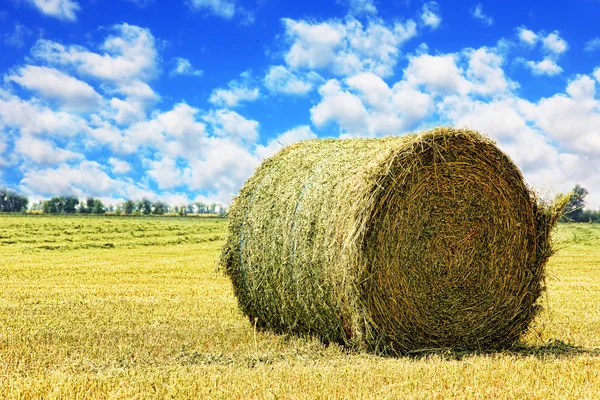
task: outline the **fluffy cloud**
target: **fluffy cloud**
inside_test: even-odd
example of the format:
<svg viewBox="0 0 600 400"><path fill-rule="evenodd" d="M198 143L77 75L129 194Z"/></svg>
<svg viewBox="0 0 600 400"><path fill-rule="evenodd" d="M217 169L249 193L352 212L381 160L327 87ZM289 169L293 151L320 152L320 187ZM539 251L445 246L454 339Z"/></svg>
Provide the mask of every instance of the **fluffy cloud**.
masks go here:
<svg viewBox="0 0 600 400"><path fill-rule="evenodd" d="M557 65L555 61L549 58L545 58L541 61L537 62L531 61L527 61L526 64L527 67L530 68L535 75L541 75L554 76L559 74L564 70L559 66Z"/></svg>
<svg viewBox="0 0 600 400"><path fill-rule="evenodd" d="M286 40L290 43L290 48L285 54L285 62L293 69L328 70L335 74L348 76L360 72L372 72L381 76L387 76L391 75L399 57L399 49L403 43L416 35L416 23L410 19L404 23L397 22L392 26L387 26L380 22L370 21L365 28L357 19L348 18L342 22L335 20L318 23L288 19L283 19Z"/></svg>
<svg viewBox="0 0 600 400"><path fill-rule="evenodd" d="M59 71L51 68L28 65L21 68L14 74L6 76L5 80L15 82L24 87L35 92L42 97L49 100L55 100L59 105L67 110L85 111L99 108L102 102L102 97L91 86L84 82Z"/></svg>
<svg viewBox="0 0 600 400"><path fill-rule="evenodd" d="M186 182L190 189L208 191L210 197L223 204L228 204L233 196L246 179L251 176L259 162L258 158L251 154L246 147L239 143L225 138L210 138L207 142L201 158L191 162L186 178Z"/></svg>
<svg viewBox="0 0 600 400"><path fill-rule="evenodd" d="M421 18L422 23L432 29L436 29L440 26L442 19L439 13L439 5L436 1L431 1L424 4L422 9Z"/></svg>
<svg viewBox="0 0 600 400"><path fill-rule="evenodd" d="M185 58L177 57L174 60L174 66L170 73L171 76L179 75L190 76L201 76L205 73L203 71L193 68L189 60Z"/></svg>
<svg viewBox="0 0 600 400"><path fill-rule="evenodd" d="M124 174L128 173L131 169L131 165L127 162L114 157L110 157L108 161L112 168L113 173L118 174Z"/></svg>
<svg viewBox="0 0 600 400"><path fill-rule="evenodd" d="M309 126L303 125L289 130L268 141L267 145L258 145L255 150L255 154L262 159L272 156L284 147L303 140L316 139L317 135L313 132Z"/></svg>
<svg viewBox="0 0 600 400"><path fill-rule="evenodd" d="M83 155L79 153L75 153L71 151L56 147L51 141L41 140L32 136L24 135L17 140L15 144L15 152L33 162L34 163L44 165L53 165L63 163L67 161L84 159Z"/></svg>
<svg viewBox="0 0 600 400"><path fill-rule="evenodd" d="M466 94L470 89L470 83L463 77L464 71L457 65L458 55L450 54L435 56L427 54L422 55L409 57L409 63L404 72L408 84L416 86L424 86L426 90L435 93L449 93L454 92Z"/></svg>
<svg viewBox="0 0 600 400"><path fill-rule="evenodd" d="M556 141L564 148L580 154L586 154L591 156L600 157L600 101L596 99L596 82L587 75L580 75L570 82L566 89L567 95L559 94L540 100L535 117L535 122Z"/></svg>
<svg viewBox="0 0 600 400"><path fill-rule="evenodd" d="M247 119L234 111L222 109L220 110L214 110L202 118L211 125L213 133L218 137L227 138L236 141L250 143L254 142L258 137L259 122Z"/></svg>
<svg viewBox="0 0 600 400"><path fill-rule="evenodd" d="M548 34L542 41L543 48L547 51L558 55L564 53L568 49L568 45L566 41L559 36L559 32L555 31L555 32Z"/></svg>
<svg viewBox="0 0 600 400"><path fill-rule="evenodd" d="M367 111L359 97L349 92L342 89L340 83L336 80L330 80L318 90L322 97L321 102L310 110L312 122L319 128L329 122L334 122L339 125L343 132L359 135L364 135L367 130L368 125L366 121L368 116Z"/></svg>
<svg viewBox="0 0 600 400"><path fill-rule="evenodd" d="M489 26L493 25L494 21L493 18L488 16L484 14L483 9L483 5L479 2L471 11L471 15L476 19L483 23L484 24Z"/></svg>
<svg viewBox="0 0 600 400"><path fill-rule="evenodd" d="M209 100L213 104L219 106L234 107L243 102L251 102L257 100L261 94L257 87L251 88L251 76L249 72L245 72L241 74L241 80L233 80L228 83L228 89L223 89L221 88L213 90Z"/></svg>
<svg viewBox="0 0 600 400"><path fill-rule="evenodd" d="M54 111L35 99L31 101L25 101L20 98L0 89L0 125L4 125L7 129L14 129L19 131L25 135L63 136L70 137L86 132L88 128L85 120L68 112L62 111Z"/></svg>
<svg viewBox="0 0 600 400"><path fill-rule="evenodd" d="M313 90L314 84L322 79L319 75L314 72L307 73L307 76L301 76L298 74L291 71L284 66L279 65L270 67L264 79L265 86L270 92L277 93L281 93L291 95L303 95Z"/></svg>
<svg viewBox="0 0 600 400"><path fill-rule="evenodd" d="M349 78L345 81L346 89L336 80L331 80L319 89L322 99L320 103L311 109L311 119L318 128L330 123L336 123L340 128L340 133L344 135L357 136L371 136L395 134L400 134L412 128L422 119L433 111L433 102L430 96L409 85L405 82L400 82L390 88L381 78L371 73L362 73Z"/></svg>
<svg viewBox="0 0 600 400"><path fill-rule="evenodd" d="M104 81L123 84L133 80L147 80L153 78L158 72L157 62L158 58L154 38L149 30L126 23L112 27L113 34L109 35L100 47L104 54L95 53L80 46L65 46L59 43L44 39L40 39L32 49L32 55L39 60L55 65L74 69L77 73Z"/></svg>
<svg viewBox="0 0 600 400"><path fill-rule="evenodd" d="M182 184L182 171L177 167L175 159L167 157L157 161L148 160L146 161L147 173L154 181L156 181L160 189L172 189Z"/></svg>
<svg viewBox="0 0 600 400"><path fill-rule="evenodd" d="M70 0L26 0L43 14L63 20L74 21L77 19L76 13L80 10L80 6L76 1Z"/></svg>
<svg viewBox="0 0 600 400"><path fill-rule="evenodd" d="M593 52L599 49L600 49L600 37L596 37L591 39L585 44L584 51L589 52Z"/></svg>
<svg viewBox="0 0 600 400"><path fill-rule="evenodd" d="M12 32L8 33L0 34L0 40L5 44L9 46L19 48L24 46L25 42L25 37L31 35L32 31L17 21L14 21L14 28Z"/></svg>
<svg viewBox="0 0 600 400"><path fill-rule="evenodd" d="M517 30L520 41L528 45L533 45L537 42L538 38L538 35L534 32L525 28L526 27L521 27L517 29Z"/></svg>
<svg viewBox="0 0 600 400"><path fill-rule="evenodd" d="M106 174L103 166L96 162L84 160L75 165L71 165L63 164L55 168L37 169L28 169L24 171L20 185L21 189L28 193L37 194L47 196L58 196L68 194L72 194L81 197L90 196L99 197L104 196L108 193L119 195L124 193L123 189L124 185L113 179Z"/></svg>
<svg viewBox="0 0 600 400"><path fill-rule="evenodd" d="M349 8L349 15L373 15L377 14L377 9L375 5L372 0L352 0L342 1L338 0L338 3L342 3L346 4Z"/></svg>
<svg viewBox="0 0 600 400"><path fill-rule="evenodd" d="M197 11L206 11L212 14L220 17L226 19L231 19L235 15L236 9L234 1L224 0L189 0L188 4L192 10Z"/></svg>

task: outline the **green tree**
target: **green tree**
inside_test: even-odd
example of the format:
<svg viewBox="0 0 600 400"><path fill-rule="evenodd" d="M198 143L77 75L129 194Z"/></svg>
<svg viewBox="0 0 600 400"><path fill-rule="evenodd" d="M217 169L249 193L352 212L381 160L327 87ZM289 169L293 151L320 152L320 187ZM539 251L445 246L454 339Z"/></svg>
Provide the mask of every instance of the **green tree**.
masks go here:
<svg viewBox="0 0 600 400"><path fill-rule="evenodd" d="M138 202L137 210L141 212L141 213L145 215L149 215L152 211L152 203L149 199L145 198L144 198Z"/></svg>
<svg viewBox="0 0 600 400"><path fill-rule="evenodd" d="M91 213L96 214L104 214L106 210L104 205L100 199L93 199L91 210Z"/></svg>
<svg viewBox="0 0 600 400"><path fill-rule="evenodd" d="M127 215L132 215L135 210L135 208L136 206L134 201L130 199L127 199L124 204L123 207L123 212Z"/></svg>
<svg viewBox="0 0 600 400"><path fill-rule="evenodd" d="M77 197L73 196L67 196L65 197L61 197L60 199L62 204L62 208L61 212L63 212L67 214L75 213L77 211L76 208L79 203L79 199Z"/></svg>
<svg viewBox="0 0 600 400"><path fill-rule="evenodd" d="M6 189L0 188L0 212L20 212L26 210L29 202L28 198L16 192Z"/></svg>
<svg viewBox="0 0 600 400"><path fill-rule="evenodd" d="M167 211L168 206L165 202L161 201L156 201L153 205L152 209L152 213L156 215L162 215L166 213Z"/></svg>
<svg viewBox="0 0 600 400"><path fill-rule="evenodd" d="M584 213L583 209L585 206L585 198L589 193L586 189L577 184L574 188L572 192L573 193L569 201L565 207L563 211L567 219L576 222L582 222L584 218Z"/></svg>

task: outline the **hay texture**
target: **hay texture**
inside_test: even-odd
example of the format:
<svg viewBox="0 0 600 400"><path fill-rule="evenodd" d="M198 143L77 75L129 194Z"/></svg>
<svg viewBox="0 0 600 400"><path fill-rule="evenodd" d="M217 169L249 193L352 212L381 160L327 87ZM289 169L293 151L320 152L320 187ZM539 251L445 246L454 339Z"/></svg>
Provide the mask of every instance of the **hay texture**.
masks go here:
<svg viewBox="0 0 600 400"><path fill-rule="evenodd" d="M419 134L377 139L310 140L289 146L263 163L236 196L229 212L229 230L221 261L231 280L241 308L257 326L278 332L315 335L325 342L336 342L363 349L400 354L421 349L484 349L504 347L518 341L538 311L537 301L544 289L544 265L552 252L549 234L556 221L559 207L542 206L525 184L517 166L488 139L473 131L448 128L440 128Z"/></svg>

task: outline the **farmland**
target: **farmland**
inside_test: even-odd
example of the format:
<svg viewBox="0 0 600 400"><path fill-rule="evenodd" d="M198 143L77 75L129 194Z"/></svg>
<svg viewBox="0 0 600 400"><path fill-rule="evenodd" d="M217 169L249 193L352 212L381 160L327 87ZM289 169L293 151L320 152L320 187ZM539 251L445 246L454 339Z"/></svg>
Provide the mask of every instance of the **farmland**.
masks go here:
<svg viewBox="0 0 600 400"><path fill-rule="evenodd" d="M519 347L509 351L477 354L434 353L398 358L348 352L336 345L324 346L316 340L257 331L239 311L229 282L216 265L225 236L226 220L217 218L145 218L17 216L1 215L0 226L0 398L182 398L529 398L595 398L600 392L600 225L578 224L559 225L557 236L559 251L548 263L547 294L541 301L545 309Z"/></svg>

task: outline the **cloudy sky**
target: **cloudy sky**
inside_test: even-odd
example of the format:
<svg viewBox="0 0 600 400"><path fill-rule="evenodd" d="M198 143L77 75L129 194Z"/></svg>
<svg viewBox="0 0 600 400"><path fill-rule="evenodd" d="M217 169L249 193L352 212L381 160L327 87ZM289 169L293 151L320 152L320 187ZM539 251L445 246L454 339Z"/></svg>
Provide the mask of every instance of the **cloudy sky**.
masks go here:
<svg viewBox="0 0 600 400"><path fill-rule="evenodd" d="M176 204L196 200L226 203L264 158L295 141L317 137L378 136L400 134L447 124L476 129L493 137L521 168L528 182L546 194L569 190L577 182L589 190L588 206L600 208L600 0L540 1L506 1L332 0L306 1L268 0L2 0L0 12L0 185L21 191L33 199L70 194L100 197L108 201L147 197Z"/></svg>

